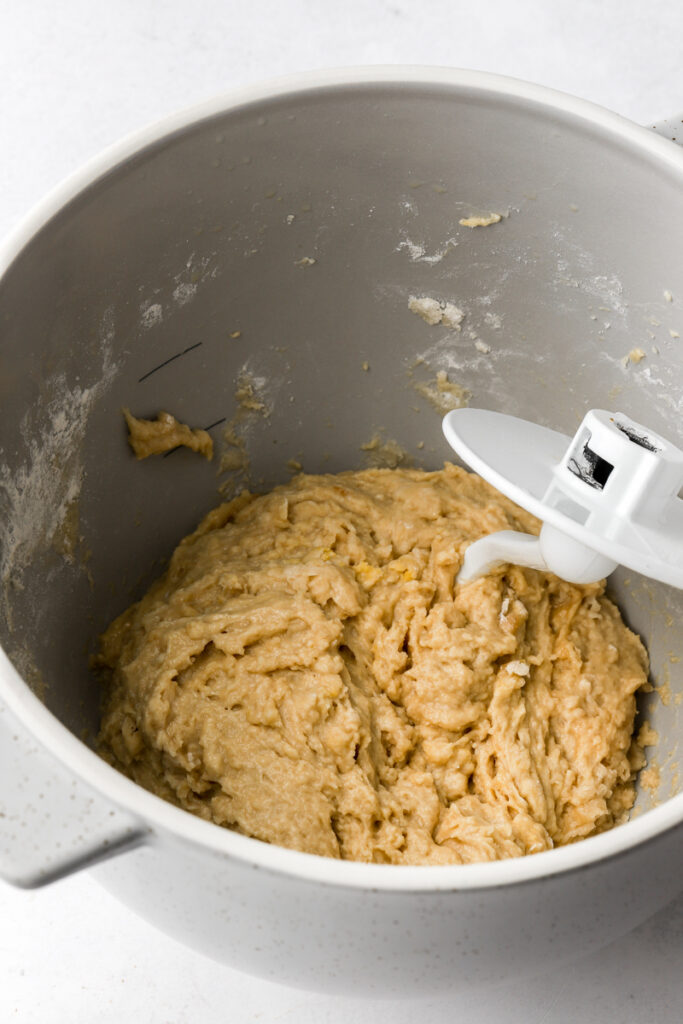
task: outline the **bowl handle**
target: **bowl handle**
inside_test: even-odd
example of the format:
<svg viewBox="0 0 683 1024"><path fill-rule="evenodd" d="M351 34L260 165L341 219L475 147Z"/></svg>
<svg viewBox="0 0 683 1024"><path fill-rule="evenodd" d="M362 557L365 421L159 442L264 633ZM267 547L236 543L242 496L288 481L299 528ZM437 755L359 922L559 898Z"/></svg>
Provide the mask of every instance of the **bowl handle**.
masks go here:
<svg viewBox="0 0 683 1024"><path fill-rule="evenodd" d="M36 888L141 844L148 833L132 816L121 811L62 764L35 739L6 705L0 700L0 877L20 888Z"/></svg>
<svg viewBox="0 0 683 1024"><path fill-rule="evenodd" d="M683 146L683 114L679 114L674 116L664 119L650 126L652 130L661 135L665 138L678 144Z"/></svg>

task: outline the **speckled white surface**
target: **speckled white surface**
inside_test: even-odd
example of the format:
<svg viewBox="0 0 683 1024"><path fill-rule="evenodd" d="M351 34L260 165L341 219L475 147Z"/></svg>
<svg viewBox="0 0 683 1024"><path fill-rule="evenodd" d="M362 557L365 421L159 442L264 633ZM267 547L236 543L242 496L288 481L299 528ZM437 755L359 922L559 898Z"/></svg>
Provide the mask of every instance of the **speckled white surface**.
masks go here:
<svg viewBox="0 0 683 1024"><path fill-rule="evenodd" d="M683 110L683 63L680 59L683 9L665 0L553 0L349 0L339 5L323 0L146 0L64 0L58 5L41 0L15 4L0 0L0 148L0 233L4 233L51 185L107 144L162 115L236 85L307 68L366 63L420 63L465 66L514 75L590 98L646 124ZM646 1021L650 1024L677 1024L683 1016L683 897L619 943L570 967L530 981L429 1002L385 1005L299 993L219 967L172 941L132 915L84 874L30 894L0 884L0 1020L37 1024L107 1024L129 1019L154 1024L211 1024L215 1022L288 1021L303 1024L367 1023L388 1012L396 1024L420 1019L436 1024L465 1019L481 1024Z"/></svg>

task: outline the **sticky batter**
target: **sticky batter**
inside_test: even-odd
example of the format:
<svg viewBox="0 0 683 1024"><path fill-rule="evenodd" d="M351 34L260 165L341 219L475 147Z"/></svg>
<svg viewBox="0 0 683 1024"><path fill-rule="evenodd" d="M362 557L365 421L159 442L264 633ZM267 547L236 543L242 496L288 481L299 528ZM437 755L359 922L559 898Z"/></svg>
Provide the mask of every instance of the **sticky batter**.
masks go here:
<svg viewBox="0 0 683 1024"><path fill-rule="evenodd" d="M203 455L210 460L213 456L213 443L209 434L204 429L193 429L178 420L171 414L162 410L155 420L141 419L133 416L129 410L124 408L123 413L129 432L129 443L138 460L154 455L162 454L180 446L187 447Z"/></svg>
<svg viewBox="0 0 683 1024"><path fill-rule="evenodd" d="M532 854L600 832L623 820L634 800L634 774L643 754L632 736L636 692L646 681L647 653L598 585L574 586L537 571L513 567L458 587L454 582L466 545L487 532L507 528L537 532L537 522L474 475L449 465L439 472L376 469L325 476L301 476L261 497L244 495L214 510L176 549L165 577L111 625L102 640L100 663L109 679L100 739L102 755L142 786L205 819L273 844L338 858L397 864L463 863Z"/></svg>

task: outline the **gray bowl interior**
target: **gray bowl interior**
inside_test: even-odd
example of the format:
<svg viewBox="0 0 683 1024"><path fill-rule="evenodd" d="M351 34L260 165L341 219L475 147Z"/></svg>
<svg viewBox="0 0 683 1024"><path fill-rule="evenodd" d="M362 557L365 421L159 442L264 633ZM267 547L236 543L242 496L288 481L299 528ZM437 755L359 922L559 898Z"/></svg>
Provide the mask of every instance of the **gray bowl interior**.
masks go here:
<svg viewBox="0 0 683 1024"><path fill-rule="evenodd" d="M399 443L404 461L434 469L451 456L440 430L441 415L418 389L442 371L471 392L471 404L529 418L572 434L588 407L619 409L682 445L683 375L681 357L683 318L680 242L683 232L683 178L616 136L599 133L590 122L512 98L461 87L369 84L303 91L239 107L192 125L150 146L94 183L41 229L0 281L0 508L2 644L49 708L87 742L96 734L100 693L87 665L99 631L157 576L175 543L218 501L245 485L262 490L289 478L291 458L313 473L363 466L378 453L362 449L374 436ZM659 789L639 796L642 809L677 792L683 645L681 593L620 570L611 584L628 621L648 641L656 689L642 711L660 736L652 755L662 774ZM210 426L219 455L211 464L184 450L138 464L127 446L121 408L146 416L165 408L193 425ZM411 294L453 301L466 313L461 332L427 324L407 308ZM225 426L232 423L249 457L243 472L219 472ZM473 230L459 225L460 218L493 211L507 214L500 224ZM235 395L246 374L265 409L246 410ZM637 345L647 353L641 363L623 366L623 357Z"/></svg>

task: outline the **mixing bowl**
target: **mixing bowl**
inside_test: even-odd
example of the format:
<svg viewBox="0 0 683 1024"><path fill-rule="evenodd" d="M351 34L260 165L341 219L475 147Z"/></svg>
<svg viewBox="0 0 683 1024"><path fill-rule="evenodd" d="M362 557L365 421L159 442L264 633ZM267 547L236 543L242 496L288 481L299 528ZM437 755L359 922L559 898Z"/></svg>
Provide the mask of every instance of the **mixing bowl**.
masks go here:
<svg viewBox="0 0 683 1024"><path fill-rule="evenodd" d="M111 150L61 187L26 220L2 249L0 289L1 545L1 874L16 885L37 886L87 865L100 882L148 920L219 961L296 986L360 993L430 992L527 974L605 943L653 913L680 891L683 805L676 762L681 725L682 594L622 571L610 582L627 620L649 644L655 684L640 710L658 735L650 788L642 787L631 822L572 846L506 862L422 868L339 862L266 845L199 820L144 791L101 761L93 750L101 694L87 664L99 631L156 577L174 545L220 497L246 483L261 490L289 478L292 458L310 472L336 472L388 454L434 468L451 455L441 435L436 376L441 371L470 394L471 404L525 417L572 435L586 408L618 408L681 446L683 295L683 153L672 143L590 104L516 81L452 70L391 68L317 74L244 91L179 116ZM229 472L184 450L139 464L127 448L121 406L145 416L166 408L191 425L209 427L220 455L228 425L244 459ZM466 313L459 331L427 323L408 308L411 295L453 302ZM240 400L238 379L257 389L259 410ZM459 221L501 213L496 224L472 229ZM639 362L623 358L637 346L646 354Z"/></svg>

